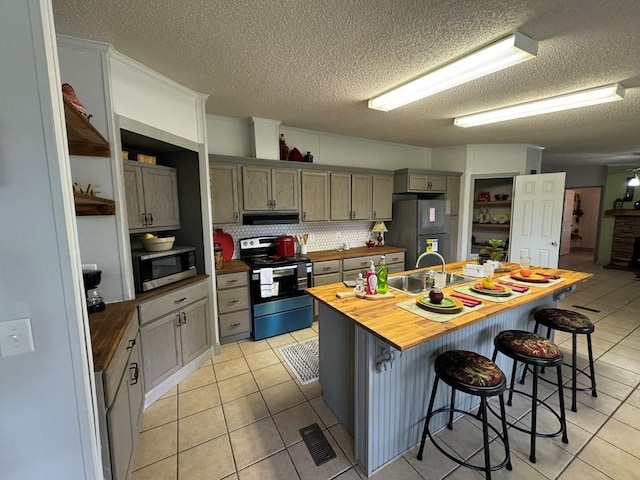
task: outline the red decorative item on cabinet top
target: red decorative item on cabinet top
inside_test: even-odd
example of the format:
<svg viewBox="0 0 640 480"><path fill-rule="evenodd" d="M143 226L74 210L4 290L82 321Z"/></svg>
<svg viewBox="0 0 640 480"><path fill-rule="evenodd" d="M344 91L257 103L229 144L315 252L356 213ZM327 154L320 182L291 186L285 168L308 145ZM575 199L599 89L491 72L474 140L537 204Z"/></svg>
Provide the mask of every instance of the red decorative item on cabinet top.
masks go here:
<svg viewBox="0 0 640 480"><path fill-rule="evenodd" d="M229 261L233 258L234 250L234 242L233 238L230 234L226 233L221 229L215 229L215 233L213 237L213 243L218 243L222 246L223 259L225 262Z"/></svg>

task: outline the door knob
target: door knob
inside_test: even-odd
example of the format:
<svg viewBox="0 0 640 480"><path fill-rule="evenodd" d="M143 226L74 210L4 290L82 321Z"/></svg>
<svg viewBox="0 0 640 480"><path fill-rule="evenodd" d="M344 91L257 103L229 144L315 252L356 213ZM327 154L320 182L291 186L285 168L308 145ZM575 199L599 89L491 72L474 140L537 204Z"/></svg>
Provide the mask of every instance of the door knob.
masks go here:
<svg viewBox="0 0 640 480"><path fill-rule="evenodd" d="M558 243L555 241L554 241L550 243L552 244L550 245L554 246L558 246Z"/></svg>

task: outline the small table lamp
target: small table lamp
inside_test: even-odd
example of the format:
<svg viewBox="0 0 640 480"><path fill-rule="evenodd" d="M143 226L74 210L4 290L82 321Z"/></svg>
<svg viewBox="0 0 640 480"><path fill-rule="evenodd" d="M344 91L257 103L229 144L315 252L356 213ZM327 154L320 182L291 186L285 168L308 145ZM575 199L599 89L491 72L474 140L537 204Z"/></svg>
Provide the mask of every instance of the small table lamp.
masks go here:
<svg viewBox="0 0 640 480"><path fill-rule="evenodd" d="M376 222L372 228L372 232L377 233L378 233L377 239L377 245L375 246L383 246L384 242L383 233L388 232L388 231L384 223L385 222Z"/></svg>

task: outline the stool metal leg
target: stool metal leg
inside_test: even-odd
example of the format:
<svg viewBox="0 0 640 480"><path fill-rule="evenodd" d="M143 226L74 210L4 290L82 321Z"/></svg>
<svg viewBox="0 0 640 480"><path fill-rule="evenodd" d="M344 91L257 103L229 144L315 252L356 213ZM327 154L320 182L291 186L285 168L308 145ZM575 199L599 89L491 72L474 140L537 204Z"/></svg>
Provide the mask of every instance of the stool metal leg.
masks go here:
<svg viewBox="0 0 640 480"><path fill-rule="evenodd" d="M562 381L561 365L558 365L557 367L558 387L559 401L561 420L561 427L563 430L562 442L566 444L568 440L566 418Z"/></svg>
<svg viewBox="0 0 640 480"><path fill-rule="evenodd" d="M532 416L531 423L530 446L530 460L532 463L536 463L536 459L535 455L536 447L535 443L536 441L537 412L538 369L538 365L533 365L533 374L532 397Z"/></svg>
<svg viewBox="0 0 640 480"><path fill-rule="evenodd" d="M576 395L577 383L576 385L577 375L577 336L574 332L572 335L572 388L572 402L571 409L573 412L577 412Z"/></svg>
<svg viewBox="0 0 640 480"><path fill-rule="evenodd" d="M590 372L591 379L592 395L593 397L597 397L596 384L594 365L592 347L591 333L588 333L587 336L588 352Z"/></svg>
<svg viewBox="0 0 640 480"><path fill-rule="evenodd" d="M508 470L512 470L512 467L510 455L510 448L508 438L505 404L503 392L499 396L499 400L501 415L502 430L503 430L505 452L507 460L506 467ZM486 410L485 413L486 416Z"/></svg>
<svg viewBox="0 0 640 480"><path fill-rule="evenodd" d="M433 387L425 422L424 428L422 436L421 443L417 457L417 459L421 461L423 456L423 452L426 438L429 425L430 418L432 413L436 395L439 379L436 373Z"/></svg>
<svg viewBox="0 0 640 480"><path fill-rule="evenodd" d="M486 398L483 396L481 396L480 401L480 408L483 413L482 416L483 442L486 480L491 480L491 475L490 454L489 450L488 429L488 422L486 412L487 407L486 402Z"/></svg>
<svg viewBox="0 0 640 480"><path fill-rule="evenodd" d="M514 389L515 379L517 366L517 362L514 358L513 363L510 384L510 389L507 404L508 406L512 406L513 391ZM525 366L525 371L526 369L526 364Z"/></svg>
<svg viewBox="0 0 640 480"><path fill-rule="evenodd" d="M453 418L453 414L454 414L453 410L455 407L455 395L456 391L454 387L451 390L451 394L450 407L451 409L449 413L449 418L447 426L448 430L452 430Z"/></svg>

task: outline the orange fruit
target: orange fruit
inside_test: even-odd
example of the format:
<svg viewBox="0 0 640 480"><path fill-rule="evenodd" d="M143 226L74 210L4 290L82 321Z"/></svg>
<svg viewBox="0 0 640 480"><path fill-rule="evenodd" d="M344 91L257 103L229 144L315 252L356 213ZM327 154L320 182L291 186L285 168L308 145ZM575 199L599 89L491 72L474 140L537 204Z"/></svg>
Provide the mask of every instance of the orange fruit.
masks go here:
<svg viewBox="0 0 640 480"><path fill-rule="evenodd" d="M521 276L524 277L528 277L532 274L531 269L527 268L522 268L520 271Z"/></svg>

